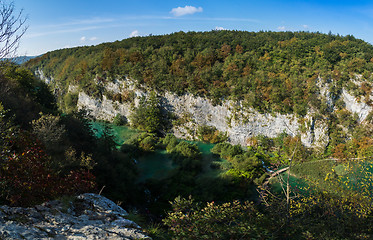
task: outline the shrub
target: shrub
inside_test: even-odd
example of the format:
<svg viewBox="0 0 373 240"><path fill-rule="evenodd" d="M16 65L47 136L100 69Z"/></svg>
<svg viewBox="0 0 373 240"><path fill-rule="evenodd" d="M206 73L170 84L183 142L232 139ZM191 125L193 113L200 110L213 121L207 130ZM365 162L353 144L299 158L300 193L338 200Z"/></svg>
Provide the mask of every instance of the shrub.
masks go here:
<svg viewBox="0 0 373 240"><path fill-rule="evenodd" d="M207 126L205 125L199 127L197 132L199 140L206 142L215 143L223 142L227 140L227 136L218 131L215 127L211 126Z"/></svg>
<svg viewBox="0 0 373 240"><path fill-rule="evenodd" d="M51 158L45 152L33 136L26 132L21 132L18 138L14 139L13 152L8 156L7 161L1 163L0 174L0 198L7 200L12 205L29 206L67 194L75 194L93 190L95 185L95 179L93 175L86 170L79 170L71 171L66 175L58 175L51 165Z"/></svg>
<svg viewBox="0 0 373 240"><path fill-rule="evenodd" d="M113 124L117 126L122 126L127 124L127 118L125 116L118 114L114 117L113 122Z"/></svg>
<svg viewBox="0 0 373 240"><path fill-rule="evenodd" d="M157 143L157 137L153 134L143 134L143 136L141 136L141 140L139 142L139 147L144 151L155 151L155 150Z"/></svg>
<svg viewBox="0 0 373 240"><path fill-rule="evenodd" d="M242 148L238 145L232 145L228 143L218 143L220 144L216 144L211 150L212 153L217 154L222 158L224 158L230 160L235 156L243 153L243 152Z"/></svg>
<svg viewBox="0 0 373 240"><path fill-rule="evenodd" d="M165 138L163 139L162 143L165 145L167 152L171 153L178 144L178 139L172 134L167 134Z"/></svg>
<svg viewBox="0 0 373 240"><path fill-rule="evenodd" d="M252 203L247 202L241 203L237 201L220 204L216 204L213 202L207 203L206 206L202 206L196 203L191 198L185 199L178 197L172 203L172 210L163 221L170 229L174 238L172 239L267 239L269 236L268 232L261 227L261 222L263 217L254 207Z"/></svg>

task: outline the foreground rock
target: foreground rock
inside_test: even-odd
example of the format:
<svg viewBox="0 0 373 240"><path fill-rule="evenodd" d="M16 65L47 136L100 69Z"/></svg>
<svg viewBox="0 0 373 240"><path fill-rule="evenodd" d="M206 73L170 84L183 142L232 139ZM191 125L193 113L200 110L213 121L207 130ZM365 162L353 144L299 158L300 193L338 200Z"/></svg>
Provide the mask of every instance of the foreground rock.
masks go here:
<svg viewBox="0 0 373 240"><path fill-rule="evenodd" d="M140 227L134 222L126 219L127 212L110 200L102 196L95 194L84 194L70 200L62 201L57 200L49 202L30 208L26 208L3 206L0 207L0 239L151 239L142 232Z"/></svg>

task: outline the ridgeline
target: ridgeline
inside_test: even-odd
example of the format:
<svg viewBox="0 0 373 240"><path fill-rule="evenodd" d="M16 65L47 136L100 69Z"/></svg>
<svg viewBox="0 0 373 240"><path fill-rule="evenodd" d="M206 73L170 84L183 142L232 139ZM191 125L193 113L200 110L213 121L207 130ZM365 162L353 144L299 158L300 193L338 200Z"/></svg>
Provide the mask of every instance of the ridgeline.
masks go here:
<svg viewBox="0 0 373 240"><path fill-rule="evenodd" d="M100 45L58 50L50 52L29 61L26 66L34 70L41 69L46 76L57 79L60 91L67 91L68 85L77 85L91 95L99 97L103 94L92 79L104 79L120 77L128 77L137 81L138 86L144 84L158 91L168 91L179 94L189 93L209 98L216 104L221 103L222 99L243 100L243 104L264 112L294 113L303 117L311 107L324 114L328 111L326 101L318 95L320 91L316 80L331 81L332 100L337 100L343 87L351 91L355 97L367 96L371 88L373 65L373 46L352 36L302 32L255 32L233 31L212 31L210 32L179 32L168 35L158 36L137 37ZM352 80L357 78L365 83L359 86Z"/></svg>

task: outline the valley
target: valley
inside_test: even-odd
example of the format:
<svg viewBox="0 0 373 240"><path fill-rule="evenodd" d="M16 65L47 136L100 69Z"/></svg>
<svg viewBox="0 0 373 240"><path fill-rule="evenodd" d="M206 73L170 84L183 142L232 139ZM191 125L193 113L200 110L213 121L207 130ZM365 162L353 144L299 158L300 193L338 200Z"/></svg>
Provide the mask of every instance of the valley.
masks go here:
<svg viewBox="0 0 373 240"><path fill-rule="evenodd" d="M26 206L25 198L32 199L35 204L48 199L71 194L80 194L87 191L99 192L114 201L120 202L154 239L197 239L200 235L207 239L244 239L248 237L262 239L353 239L371 238L372 234L373 138L372 86L373 76L373 46L352 36L302 32L271 32L211 31L207 32L177 32L169 35L137 37L111 43L52 51L32 59L20 66L9 64L1 67L4 74L0 88L0 125L2 132L2 159L14 159L14 161L4 161L0 173L4 175L4 185L0 185L0 201L7 204ZM284 172L268 180L272 172L285 168ZM37 168L31 173L17 172ZM28 176L13 182L9 179ZM44 189L39 194L35 189Z"/></svg>

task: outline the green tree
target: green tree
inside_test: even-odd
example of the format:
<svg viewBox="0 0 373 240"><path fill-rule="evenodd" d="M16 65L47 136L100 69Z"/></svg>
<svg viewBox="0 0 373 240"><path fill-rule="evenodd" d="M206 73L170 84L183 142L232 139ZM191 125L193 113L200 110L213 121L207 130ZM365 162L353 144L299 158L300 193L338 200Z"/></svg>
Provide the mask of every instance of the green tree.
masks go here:
<svg viewBox="0 0 373 240"><path fill-rule="evenodd" d="M132 126L141 129L139 130L144 130L150 133L162 133L165 128L165 120L163 115L160 100L158 96L157 96L155 92L151 92L148 97L142 97L140 101L139 105L133 112L130 118Z"/></svg>
<svg viewBox="0 0 373 240"><path fill-rule="evenodd" d="M59 145L63 144L63 142L65 138L66 131L64 125L61 124L61 121L59 116L54 116L50 114L42 114L41 112L40 118L32 121L32 126L33 132L37 137L44 145L47 149L52 151L59 147Z"/></svg>
<svg viewBox="0 0 373 240"><path fill-rule="evenodd" d="M0 101L0 163L7 160L6 159L6 158L9 154L11 146L12 139L15 134L16 136L16 132L14 128L15 128L8 119L6 115L7 115L8 111L4 109L4 108Z"/></svg>

